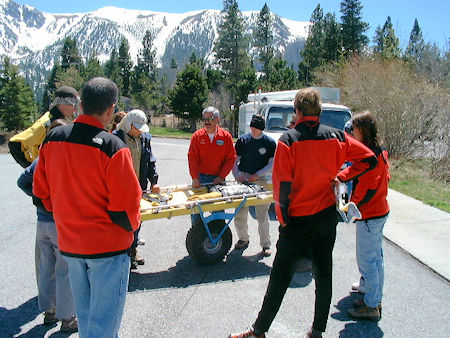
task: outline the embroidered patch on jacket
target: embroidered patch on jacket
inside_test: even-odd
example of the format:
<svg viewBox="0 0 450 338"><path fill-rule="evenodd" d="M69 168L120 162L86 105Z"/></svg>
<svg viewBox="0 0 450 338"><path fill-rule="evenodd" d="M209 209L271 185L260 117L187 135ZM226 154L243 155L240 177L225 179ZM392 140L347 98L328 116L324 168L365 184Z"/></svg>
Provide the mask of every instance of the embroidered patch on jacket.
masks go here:
<svg viewBox="0 0 450 338"><path fill-rule="evenodd" d="M92 142L97 144L99 145L102 145L103 143L103 139L99 138L94 138L93 137Z"/></svg>
<svg viewBox="0 0 450 338"><path fill-rule="evenodd" d="M225 142L222 140L218 140L217 139L216 144L220 146L224 145Z"/></svg>
<svg viewBox="0 0 450 338"><path fill-rule="evenodd" d="M263 148L259 148L258 151L261 155L263 155L267 153L267 152L266 148L262 147Z"/></svg>

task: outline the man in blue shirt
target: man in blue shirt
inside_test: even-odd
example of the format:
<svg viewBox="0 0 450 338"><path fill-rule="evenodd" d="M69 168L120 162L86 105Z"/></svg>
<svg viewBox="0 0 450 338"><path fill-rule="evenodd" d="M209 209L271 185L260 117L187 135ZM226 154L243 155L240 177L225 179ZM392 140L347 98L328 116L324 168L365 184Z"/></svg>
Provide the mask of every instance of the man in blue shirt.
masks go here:
<svg viewBox="0 0 450 338"><path fill-rule="evenodd" d="M251 133L242 136L236 141L235 148L237 156L232 172L236 180L242 182L254 182L260 179L266 179L271 178L273 162L276 146L276 142L270 137L264 134L265 124L264 118L258 115L253 115L250 125ZM269 220L268 211L270 204L255 206L256 216L259 226L260 244L262 248L262 255L267 257L271 255L270 245ZM248 207L244 207L239 211L235 217L235 226L239 239L234 248L240 250L247 248L249 244L248 223Z"/></svg>

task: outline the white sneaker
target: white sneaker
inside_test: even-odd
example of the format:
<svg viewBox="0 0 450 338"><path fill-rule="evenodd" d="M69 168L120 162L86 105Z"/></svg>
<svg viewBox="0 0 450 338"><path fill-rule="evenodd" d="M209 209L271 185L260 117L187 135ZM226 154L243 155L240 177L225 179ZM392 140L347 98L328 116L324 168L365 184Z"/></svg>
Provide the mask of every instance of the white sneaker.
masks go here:
<svg viewBox="0 0 450 338"><path fill-rule="evenodd" d="M360 282L358 281L356 282L351 285L351 289L354 291L356 291L362 294L365 294L365 290L364 286L360 286Z"/></svg>

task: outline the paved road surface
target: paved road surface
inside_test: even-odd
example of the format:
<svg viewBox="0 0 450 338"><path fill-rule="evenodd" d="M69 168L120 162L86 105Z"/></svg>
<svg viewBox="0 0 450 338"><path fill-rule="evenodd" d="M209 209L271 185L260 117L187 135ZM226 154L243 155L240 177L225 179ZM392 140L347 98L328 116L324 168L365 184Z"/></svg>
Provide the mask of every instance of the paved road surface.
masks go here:
<svg viewBox="0 0 450 338"><path fill-rule="evenodd" d="M267 284L273 257L261 259L258 255L259 249L256 221L250 223L251 246L241 255L232 251L225 262L212 266L199 266L190 259L185 248L185 237L190 225L188 215L174 218L144 222L141 234L148 244L139 248L148 263L131 274L129 291L120 333L122 337L226 337L230 332L242 329L253 323L261 304ZM448 282L387 240L384 245L386 272L383 318L378 323L354 321L345 314L355 296L350 290L350 285L359 277L355 261L355 226L340 224L334 254L334 290L326 337L448 337L450 330L450 287ZM16 181L22 170L8 154L2 154L0 161L0 337L66 337L58 332L59 326L48 328L41 325L43 318L38 309L33 257L36 216L30 199L17 188ZM314 292L314 283L310 273L298 273L291 284L279 313L269 332L269 337L302 337L312 322ZM153 143L161 185L190 183L187 167L187 154L188 141L154 138ZM274 244L278 236L276 222L271 222L271 234ZM234 242L237 237L232 225Z"/></svg>

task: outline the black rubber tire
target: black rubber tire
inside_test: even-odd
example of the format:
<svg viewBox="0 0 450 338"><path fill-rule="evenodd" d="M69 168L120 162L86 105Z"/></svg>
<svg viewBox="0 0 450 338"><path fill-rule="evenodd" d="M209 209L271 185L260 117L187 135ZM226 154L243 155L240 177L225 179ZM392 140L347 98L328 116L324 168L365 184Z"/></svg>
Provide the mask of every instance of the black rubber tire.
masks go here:
<svg viewBox="0 0 450 338"><path fill-rule="evenodd" d="M232 244L232 234L230 229L228 226L227 228L218 242L215 247L212 247L206 231L203 224L200 222L193 225L186 236L186 248L191 258L198 263L204 265L215 264L222 261L228 253ZM208 223L209 229L213 237L216 238L225 225L225 220L215 220Z"/></svg>

